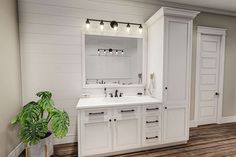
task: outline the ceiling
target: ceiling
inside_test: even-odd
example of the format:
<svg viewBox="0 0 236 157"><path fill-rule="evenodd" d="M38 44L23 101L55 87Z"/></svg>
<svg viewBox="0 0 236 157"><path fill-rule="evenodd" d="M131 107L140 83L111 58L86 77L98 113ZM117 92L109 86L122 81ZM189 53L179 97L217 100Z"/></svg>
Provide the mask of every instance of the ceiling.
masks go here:
<svg viewBox="0 0 236 157"><path fill-rule="evenodd" d="M183 4L195 6L200 7L202 7L216 9L228 11L232 12L236 12L236 0L162 0L162 1L178 3Z"/></svg>

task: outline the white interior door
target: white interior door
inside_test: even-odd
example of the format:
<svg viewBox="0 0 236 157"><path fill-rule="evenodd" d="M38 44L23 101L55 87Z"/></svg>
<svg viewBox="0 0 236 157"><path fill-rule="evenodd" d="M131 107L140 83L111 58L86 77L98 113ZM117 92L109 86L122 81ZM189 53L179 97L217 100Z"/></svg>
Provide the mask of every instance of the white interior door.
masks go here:
<svg viewBox="0 0 236 157"><path fill-rule="evenodd" d="M199 49L198 53L197 76L197 82L196 86L197 92L196 90L197 98L196 96L198 108L197 118L198 120L198 125L217 123L218 105L219 87L219 83L220 61L220 53L221 37L222 36L201 34L200 38L198 41Z"/></svg>

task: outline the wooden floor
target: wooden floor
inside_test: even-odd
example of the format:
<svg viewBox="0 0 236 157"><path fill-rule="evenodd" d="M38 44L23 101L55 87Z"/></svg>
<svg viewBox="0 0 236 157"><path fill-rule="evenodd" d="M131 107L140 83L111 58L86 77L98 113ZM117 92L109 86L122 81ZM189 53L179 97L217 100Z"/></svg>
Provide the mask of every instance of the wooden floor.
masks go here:
<svg viewBox="0 0 236 157"><path fill-rule="evenodd" d="M197 128L192 128L190 131L190 139L187 144L183 145L176 146L151 150L119 155L114 157L236 157L236 123L228 123L230 124L213 125L201 126ZM54 157L77 157L77 144L67 144L65 145L59 145L55 146L55 153Z"/></svg>

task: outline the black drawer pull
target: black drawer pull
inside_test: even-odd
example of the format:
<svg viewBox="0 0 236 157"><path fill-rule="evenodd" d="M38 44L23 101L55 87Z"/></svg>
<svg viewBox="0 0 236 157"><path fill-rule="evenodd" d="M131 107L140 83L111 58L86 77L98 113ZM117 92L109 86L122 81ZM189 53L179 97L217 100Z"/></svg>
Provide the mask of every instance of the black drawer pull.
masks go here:
<svg viewBox="0 0 236 157"><path fill-rule="evenodd" d="M155 137L146 137L146 139L154 139L159 137L157 136L153 136Z"/></svg>
<svg viewBox="0 0 236 157"><path fill-rule="evenodd" d="M133 109L131 110L121 110L122 113L132 112L136 111Z"/></svg>
<svg viewBox="0 0 236 157"><path fill-rule="evenodd" d="M149 123L158 123L160 121L156 120L154 121L146 121L147 125Z"/></svg>
<svg viewBox="0 0 236 157"><path fill-rule="evenodd" d="M101 115L105 113L103 112L99 112L95 113L89 113L89 115Z"/></svg>
<svg viewBox="0 0 236 157"><path fill-rule="evenodd" d="M159 108L146 108L146 111L159 110Z"/></svg>

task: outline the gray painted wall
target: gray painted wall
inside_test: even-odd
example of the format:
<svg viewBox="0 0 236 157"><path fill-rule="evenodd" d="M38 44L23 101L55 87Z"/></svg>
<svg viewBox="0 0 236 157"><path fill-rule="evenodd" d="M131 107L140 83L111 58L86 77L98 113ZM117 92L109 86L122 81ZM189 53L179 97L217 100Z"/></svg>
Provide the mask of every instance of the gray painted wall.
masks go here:
<svg viewBox="0 0 236 157"><path fill-rule="evenodd" d="M0 3L0 108L0 138L1 136L0 145L0 156L5 157L18 145L19 141L17 137L17 128L10 126L10 119L18 112L21 105L21 89L20 70L20 66L19 43L18 34L17 11L17 0L1 0Z"/></svg>
<svg viewBox="0 0 236 157"><path fill-rule="evenodd" d="M197 30L197 26L206 26L213 27L226 28L227 30L226 42L225 59L225 64L224 85L223 106L223 116L225 117L229 116L236 115L236 17L227 16L214 14L205 13L201 13L195 18L194 22L193 43L193 52L192 73L192 77L191 110L191 121L194 117L195 93L195 84L196 64L196 60Z"/></svg>

